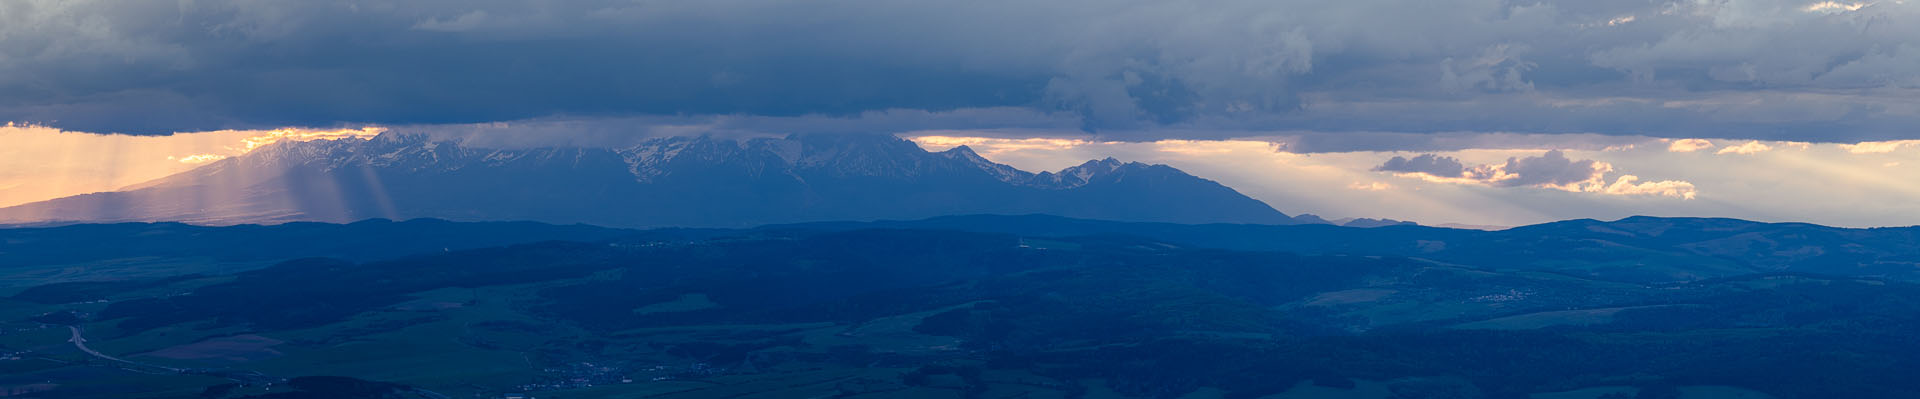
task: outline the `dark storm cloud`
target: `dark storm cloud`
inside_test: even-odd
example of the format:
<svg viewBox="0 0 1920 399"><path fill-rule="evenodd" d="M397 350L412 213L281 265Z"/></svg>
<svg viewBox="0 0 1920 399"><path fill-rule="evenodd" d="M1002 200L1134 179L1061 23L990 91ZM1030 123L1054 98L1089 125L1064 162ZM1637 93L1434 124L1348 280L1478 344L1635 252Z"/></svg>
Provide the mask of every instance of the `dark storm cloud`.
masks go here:
<svg viewBox="0 0 1920 399"><path fill-rule="evenodd" d="M1511 158L1497 169L1515 177L1502 180L1495 183L1504 186L1563 186L1599 180L1613 168L1609 165L1592 160L1575 160L1568 158L1562 151L1552 150L1539 157Z"/></svg>
<svg viewBox="0 0 1920 399"><path fill-rule="evenodd" d="M1277 130L1328 132L1514 132L1841 141L1913 138L1920 116L1920 13L1904 2L1822 6L1810 1L1726 0L1633 2L1460 0L1250 1L1157 2L1113 0L929 2L850 0L818 2L717 1L393 1L277 2L214 0L147 2L45 0L0 2L0 120L35 122L72 130L144 133L292 125L473 123L525 120L734 115L814 120L848 129L941 129L948 112L983 109L1047 116L1007 118L986 127L1051 128L1065 121L1115 139L1224 138ZM893 115L878 123L848 123L875 115Z"/></svg>
<svg viewBox="0 0 1920 399"><path fill-rule="evenodd" d="M1431 154L1423 154L1410 158L1395 156L1372 170L1399 173L1417 173L1440 177L1463 177L1468 169L1456 158Z"/></svg>
<svg viewBox="0 0 1920 399"><path fill-rule="evenodd" d="M1612 165L1594 160L1576 160L1569 158L1561 150L1550 150L1539 156L1513 157L1501 164L1466 165L1456 158L1431 154L1423 154L1410 158L1395 156L1373 169L1374 171L1430 177L1457 183L1472 183L1503 187L1547 187L1575 191L1582 191L1604 189L1605 175L1613 170Z"/></svg>
<svg viewBox="0 0 1920 399"><path fill-rule="evenodd" d="M1348 131L1344 132L1277 132L1267 140L1281 144L1284 151L1298 153L1377 151L1439 152L1473 149L1529 149L1552 148L1595 151L1625 148L1650 142L1649 138L1642 136L1605 135L1588 133L1530 134L1476 132L1437 132L1421 133Z"/></svg>

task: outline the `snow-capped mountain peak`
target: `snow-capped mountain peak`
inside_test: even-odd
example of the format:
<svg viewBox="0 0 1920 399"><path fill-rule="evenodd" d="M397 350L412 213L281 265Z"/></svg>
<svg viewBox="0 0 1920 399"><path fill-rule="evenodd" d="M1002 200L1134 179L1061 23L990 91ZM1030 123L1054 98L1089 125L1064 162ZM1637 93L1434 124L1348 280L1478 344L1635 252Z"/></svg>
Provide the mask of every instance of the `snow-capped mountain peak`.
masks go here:
<svg viewBox="0 0 1920 399"><path fill-rule="evenodd" d="M1029 184L1033 178L1034 174L1006 165L993 162L981 156L968 146L961 145L939 153L943 156L990 173L997 179L1005 182L1017 184Z"/></svg>
<svg viewBox="0 0 1920 399"><path fill-rule="evenodd" d="M959 214L1042 214L1114 220L1185 222L1291 223L1287 216L1219 184L1164 166L1101 159L1053 172L1031 173L986 159L967 146L929 153L910 141L886 135L807 135L739 140L706 136L654 138L626 148L568 148L498 149L466 147L457 142L389 132L373 138L284 142L120 192L65 198L0 210L0 222L20 222L35 215L60 214L91 221L172 220L229 223L305 220L348 221L371 217L402 218L431 217L460 220L526 220L618 226L735 226L825 220L907 219Z"/></svg>

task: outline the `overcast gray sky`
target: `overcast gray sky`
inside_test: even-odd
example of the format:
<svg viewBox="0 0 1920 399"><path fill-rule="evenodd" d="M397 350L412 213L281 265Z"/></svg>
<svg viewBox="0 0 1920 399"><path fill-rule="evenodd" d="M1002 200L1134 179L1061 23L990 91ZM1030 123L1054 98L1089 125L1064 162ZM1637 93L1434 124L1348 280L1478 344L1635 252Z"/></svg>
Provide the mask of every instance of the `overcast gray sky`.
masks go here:
<svg viewBox="0 0 1920 399"><path fill-rule="evenodd" d="M1920 8L1899 0L1851 3L1798 0L1562 1L1433 0L1419 1L1122 1L1108 0L919 2L882 0L794 1L378 1L121 1L25 0L0 3L0 119L92 132L147 133L351 124L477 123L566 115L575 117L709 114L854 116L875 111L991 109L1002 125L1070 124L1121 139L1224 138L1252 130L1585 133L1842 142L1915 138L1920 115Z"/></svg>

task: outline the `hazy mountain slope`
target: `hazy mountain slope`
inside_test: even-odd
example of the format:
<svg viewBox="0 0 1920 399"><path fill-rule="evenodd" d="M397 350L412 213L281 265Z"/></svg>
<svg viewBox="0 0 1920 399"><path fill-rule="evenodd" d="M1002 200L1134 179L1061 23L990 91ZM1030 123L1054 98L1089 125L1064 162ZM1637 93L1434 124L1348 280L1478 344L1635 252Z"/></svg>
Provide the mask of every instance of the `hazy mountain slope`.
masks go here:
<svg viewBox="0 0 1920 399"><path fill-rule="evenodd" d="M358 260L383 259L413 254L544 241L596 241L626 237L658 237L671 234L674 230L642 231L575 225L553 225L525 222L453 222L423 219L399 222L373 219L349 224L293 223L277 225L199 226L176 223L134 223L62 226L58 227L0 229L0 269L26 265L76 263L121 258L154 258L196 256L225 261L250 260L276 260L319 256Z"/></svg>
<svg viewBox="0 0 1920 399"><path fill-rule="evenodd" d="M635 231L579 225L553 225L525 222L460 223L437 220L390 221L372 220L348 224L292 223L266 226L248 225L215 227L170 223L133 223L0 229L0 295L21 287L63 282L110 282L189 274L219 275L261 267L284 260L306 257L327 257L361 260L383 259L418 254L552 240L597 241L625 237L659 237L680 236L680 231Z"/></svg>
<svg viewBox="0 0 1920 399"><path fill-rule="evenodd" d="M1591 278L1642 283L1692 281L1758 273L1801 273L1920 281L1920 228L1847 229L1796 223L1763 223L1723 219L1635 217L1611 222L1575 220L1493 231L1407 226L1360 228L1321 225L1193 224L1106 221L1042 215L966 215L902 221L826 222L772 225L751 229L707 229L623 230L524 223L456 223L439 221L365 222L343 225L302 223L273 226L200 227L177 224L86 225L32 229L0 229L0 265L53 265L116 259L165 259L197 253L213 253L233 259L269 260L303 256L330 256L370 260L370 254L390 256L422 251L552 239L593 241L625 237L650 240L686 240L720 236L781 237L818 232L882 228L967 231L1037 237L1134 237L1183 247L1286 252L1326 255L1402 256L1489 269L1542 271Z"/></svg>
<svg viewBox="0 0 1920 399"><path fill-rule="evenodd" d="M881 135L815 135L738 141L698 137L660 138L627 149L551 148L508 150L470 148L417 136L386 134L375 138L283 143L119 192L83 195L0 209L0 223L63 221L180 221L215 224L304 220L343 222L369 218L405 219L427 217L457 220L523 220L615 226L749 226L771 223L832 220L912 219L955 214L1044 214L1118 220L1180 222L1295 223L1292 218L1220 184L1166 166L1100 160L1054 172L1030 173L988 161L964 147L932 154L905 140Z"/></svg>
<svg viewBox="0 0 1920 399"><path fill-rule="evenodd" d="M1490 231L1408 226L1390 226L1366 229L1325 225L1286 225L1137 223L1073 219L1039 215L1012 216L970 215L907 221L812 223L767 228L846 230L869 228L919 228L1064 237L1094 235L1122 235L1149 238L1192 247L1326 254L1408 256L1490 268L1540 270L1605 279L1642 282L1687 281L1756 273L1786 272L1888 278L1920 282L1920 227L1855 229L1796 223L1764 223L1730 219L1633 217L1611 222L1582 219Z"/></svg>

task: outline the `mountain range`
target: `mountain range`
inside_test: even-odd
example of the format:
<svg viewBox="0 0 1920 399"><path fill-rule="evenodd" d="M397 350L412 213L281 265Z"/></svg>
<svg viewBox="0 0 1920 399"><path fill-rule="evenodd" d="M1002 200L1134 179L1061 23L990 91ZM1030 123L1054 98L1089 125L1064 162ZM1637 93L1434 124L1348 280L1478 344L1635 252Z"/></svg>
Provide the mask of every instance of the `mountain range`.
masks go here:
<svg viewBox="0 0 1920 399"><path fill-rule="evenodd" d="M1057 171L1033 173L987 160L965 145L940 152L927 152L912 142L889 135L823 134L737 140L701 136L653 138L632 147L499 149L469 147L416 134L386 133L373 138L282 142L185 172L112 192L86 194L0 209L0 223L179 221L204 224L275 223L293 221L345 222L370 218L531 221L623 227L734 227L814 221L912 219L961 214L1043 214L1103 220L1190 223L1333 224L1314 215L1290 216L1230 188L1167 166L1102 158ZM1356 219L1342 223L1362 227L1402 224L1392 220Z"/></svg>

